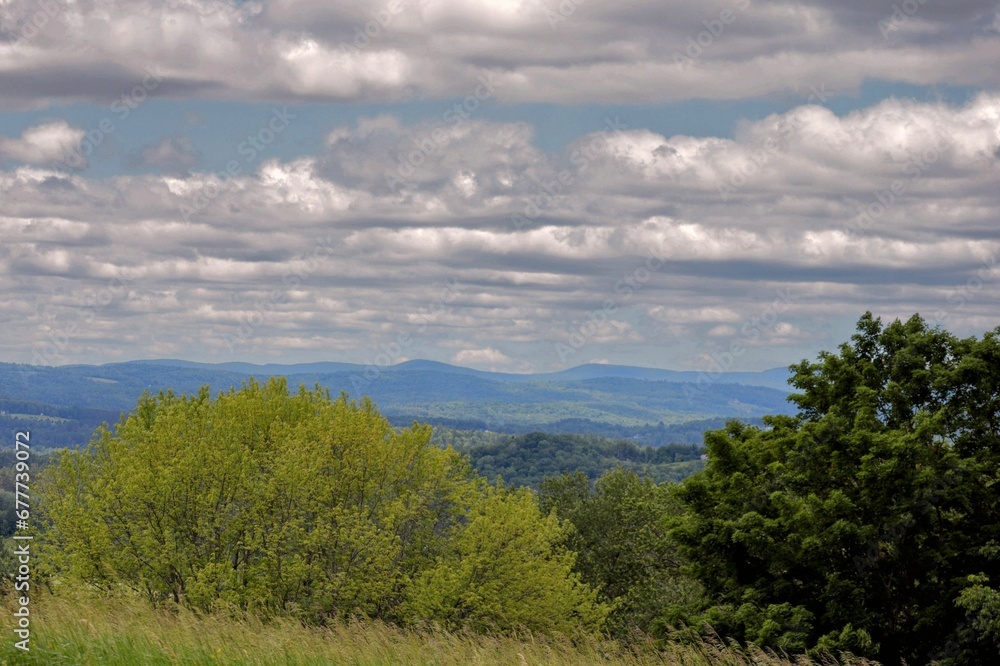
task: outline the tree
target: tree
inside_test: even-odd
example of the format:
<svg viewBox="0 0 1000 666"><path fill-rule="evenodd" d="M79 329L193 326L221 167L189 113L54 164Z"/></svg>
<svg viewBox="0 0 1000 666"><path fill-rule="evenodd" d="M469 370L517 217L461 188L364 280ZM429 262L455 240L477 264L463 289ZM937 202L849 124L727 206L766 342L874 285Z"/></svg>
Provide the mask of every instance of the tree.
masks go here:
<svg viewBox="0 0 1000 666"><path fill-rule="evenodd" d="M432 620L450 627L469 626L482 631L502 627L522 627L535 632L591 633L601 626L608 611L606 606L597 602L596 593L572 571L576 555L562 546L569 526L553 515L543 516L529 489L512 490L502 486L491 488L471 506L467 523L437 562L416 580L408 611L412 617Z"/></svg>
<svg viewBox="0 0 1000 666"><path fill-rule="evenodd" d="M972 585L964 590L958 600L958 606L966 610L975 629L994 641L996 646L1000 651L1000 592L988 586L989 578L985 576L972 576L967 580Z"/></svg>
<svg viewBox="0 0 1000 666"><path fill-rule="evenodd" d="M207 387L195 395L179 397L170 392L144 397L113 431L101 429L86 450L63 452L43 483L46 558L65 573L107 588L123 585L145 593L154 603L167 599L204 609L231 606L268 613L289 613L313 623L357 615L397 620L414 591L413 582L451 557L470 536L470 518L490 495L459 454L430 445L431 428L419 425L396 431L368 399L356 404L318 388L290 395L284 379L272 379L263 386L252 380L213 399ZM556 555L544 540L523 551L514 543L509 554L522 562L518 577L542 576L550 583L574 584L568 572L551 568ZM516 601L501 610L473 605L476 617L501 629L520 619ZM527 512L520 529L543 532L553 526ZM554 628L575 625L562 608L550 607ZM521 585L523 580L506 580L507 570L497 571L495 585ZM580 608L587 609L586 588L580 588Z"/></svg>
<svg viewBox="0 0 1000 666"><path fill-rule="evenodd" d="M798 417L769 417L762 429L731 422L725 429L705 434L710 459L705 470L684 483L680 494L689 511L672 533L691 564L691 572L706 585L714 604L686 619L697 626L707 622L724 635L788 650L848 649L891 663L925 663L933 658L945 663L982 663L996 649L970 609L988 607L990 588L974 588L997 573L996 552L1000 537L1000 506L996 500L1000 447L1000 330L963 341L914 317L885 327L869 313L858 322L858 331L837 355L823 353L818 362L793 365Z"/></svg>
<svg viewBox="0 0 1000 666"><path fill-rule="evenodd" d="M587 476L581 472L567 473L545 479L539 487L540 503L543 511L550 511L569 521L573 527L566 537L567 547L578 553L575 568L583 580L598 589L601 599L612 608L607 627L615 635L626 636L633 631L658 632L670 618L668 613L694 605L700 600L700 584L681 574L681 561L668 535L669 523L682 509L669 484L658 484L629 470L619 467L608 472L595 482L593 490Z"/></svg>

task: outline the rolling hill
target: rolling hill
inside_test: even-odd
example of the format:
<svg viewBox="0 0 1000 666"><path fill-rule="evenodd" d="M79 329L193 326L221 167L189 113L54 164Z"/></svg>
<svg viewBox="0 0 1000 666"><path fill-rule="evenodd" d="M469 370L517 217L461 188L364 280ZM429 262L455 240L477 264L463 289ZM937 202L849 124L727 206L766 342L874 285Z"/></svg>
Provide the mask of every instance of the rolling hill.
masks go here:
<svg viewBox="0 0 1000 666"><path fill-rule="evenodd" d="M339 363L316 363L291 365L235 363L208 364L174 360L146 360L101 365L33 366L0 363L0 400L18 401L32 408L0 409L0 427L7 431L29 423L57 447L82 443L80 434L133 408L140 394L168 389L188 394L207 384L216 392L236 387L250 377L286 376L291 386L320 384L353 397L370 396L389 419L400 425L417 420L450 427L520 433L536 430L628 437L645 443L688 442L707 427L718 427L728 418L754 420L768 413L791 413L786 385L788 370L783 368L757 373L721 373L710 378L702 374L626 366L588 364L560 372L529 375L488 372L431 361L409 361L385 368ZM37 415L68 419L40 426Z"/></svg>

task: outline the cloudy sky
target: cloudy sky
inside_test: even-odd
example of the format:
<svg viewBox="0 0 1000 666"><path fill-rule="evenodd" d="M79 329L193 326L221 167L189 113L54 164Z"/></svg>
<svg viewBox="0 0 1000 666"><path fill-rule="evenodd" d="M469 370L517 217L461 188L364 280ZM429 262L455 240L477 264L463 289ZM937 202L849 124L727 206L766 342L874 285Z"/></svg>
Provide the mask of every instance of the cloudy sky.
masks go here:
<svg viewBox="0 0 1000 666"><path fill-rule="evenodd" d="M596 361L679 369L753 370L785 365L842 343L866 308L887 319L922 314L963 336L1000 326L1000 2L981 0L289 0L0 0L0 360L57 365L165 357L214 362L394 362L419 357L502 371L543 372Z"/></svg>

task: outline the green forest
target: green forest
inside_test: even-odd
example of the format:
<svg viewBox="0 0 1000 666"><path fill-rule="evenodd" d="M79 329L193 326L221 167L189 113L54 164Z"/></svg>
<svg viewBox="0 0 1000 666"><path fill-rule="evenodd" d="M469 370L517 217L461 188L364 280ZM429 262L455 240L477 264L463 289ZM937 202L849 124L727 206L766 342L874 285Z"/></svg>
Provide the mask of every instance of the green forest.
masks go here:
<svg viewBox="0 0 1000 666"><path fill-rule="evenodd" d="M138 614L168 610L171 618L248 618L264 627L291 621L302 630L336 632L373 626L444 645L447 639L539 642L589 663L782 663L784 657L830 663L991 664L1000 648L1000 329L962 339L916 316L886 324L867 313L840 348L791 366L792 411L753 422L734 420L704 433L704 449L684 443L651 449L625 440L535 432L515 436L395 426L366 398L335 397L322 386L290 388L286 380L246 381L238 390L147 394L115 427L99 429L86 448L59 451L32 469L35 568L30 589L57 618L59 603L116 600ZM0 586L11 608L12 577ZM4 659L27 658L4 646ZM98 661L36 661L29 663L106 663Z"/></svg>
<svg viewBox="0 0 1000 666"><path fill-rule="evenodd" d="M658 447L642 446L626 440L614 440L600 436L561 434L534 432L518 436L488 435L474 431L469 433L446 433L440 436L458 451L466 455L477 472L493 482L502 481L514 486L527 486L535 488L546 478L568 471L575 471L583 474L592 481L617 468L632 470L657 482L681 480L703 467L704 447L692 444L669 444Z"/></svg>

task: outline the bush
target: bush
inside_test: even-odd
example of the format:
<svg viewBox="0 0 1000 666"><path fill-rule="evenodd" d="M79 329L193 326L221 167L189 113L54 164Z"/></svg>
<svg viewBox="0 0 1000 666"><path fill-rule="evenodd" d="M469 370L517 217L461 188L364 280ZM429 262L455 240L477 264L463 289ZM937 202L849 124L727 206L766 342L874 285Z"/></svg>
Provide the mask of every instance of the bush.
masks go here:
<svg viewBox="0 0 1000 666"><path fill-rule="evenodd" d="M192 396L143 396L136 409L112 431L101 429L86 450L63 452L42 483L46 559L69 575L108 589L121 584L141 592L154 603L169 599L199 609L230 607L268 613L288 613L314 624L356 615L392 620L426 596L426 586L412 584L441 569L496 515L482 510L500 500L454 451L431 446L428 425L395 431L368 400L352 404L344 395L334 401L321 389L289 395L284 379L271 379L265 386L252 381L213 400L207 388ZM575 584L567 557L545 540L510 544L507 553L523 562L517 570L494 569L494 585L535 589L559 584L577 592L578 606L539 608L553 620L537 628L595 627L588 613L598 613L585 587ZM529 595L501 607L482 596L468 597L469 617L503 630L516 628L532 614L522 607L539 601ZM521 529L542 534L555 527L523 507Z"/></svg>

